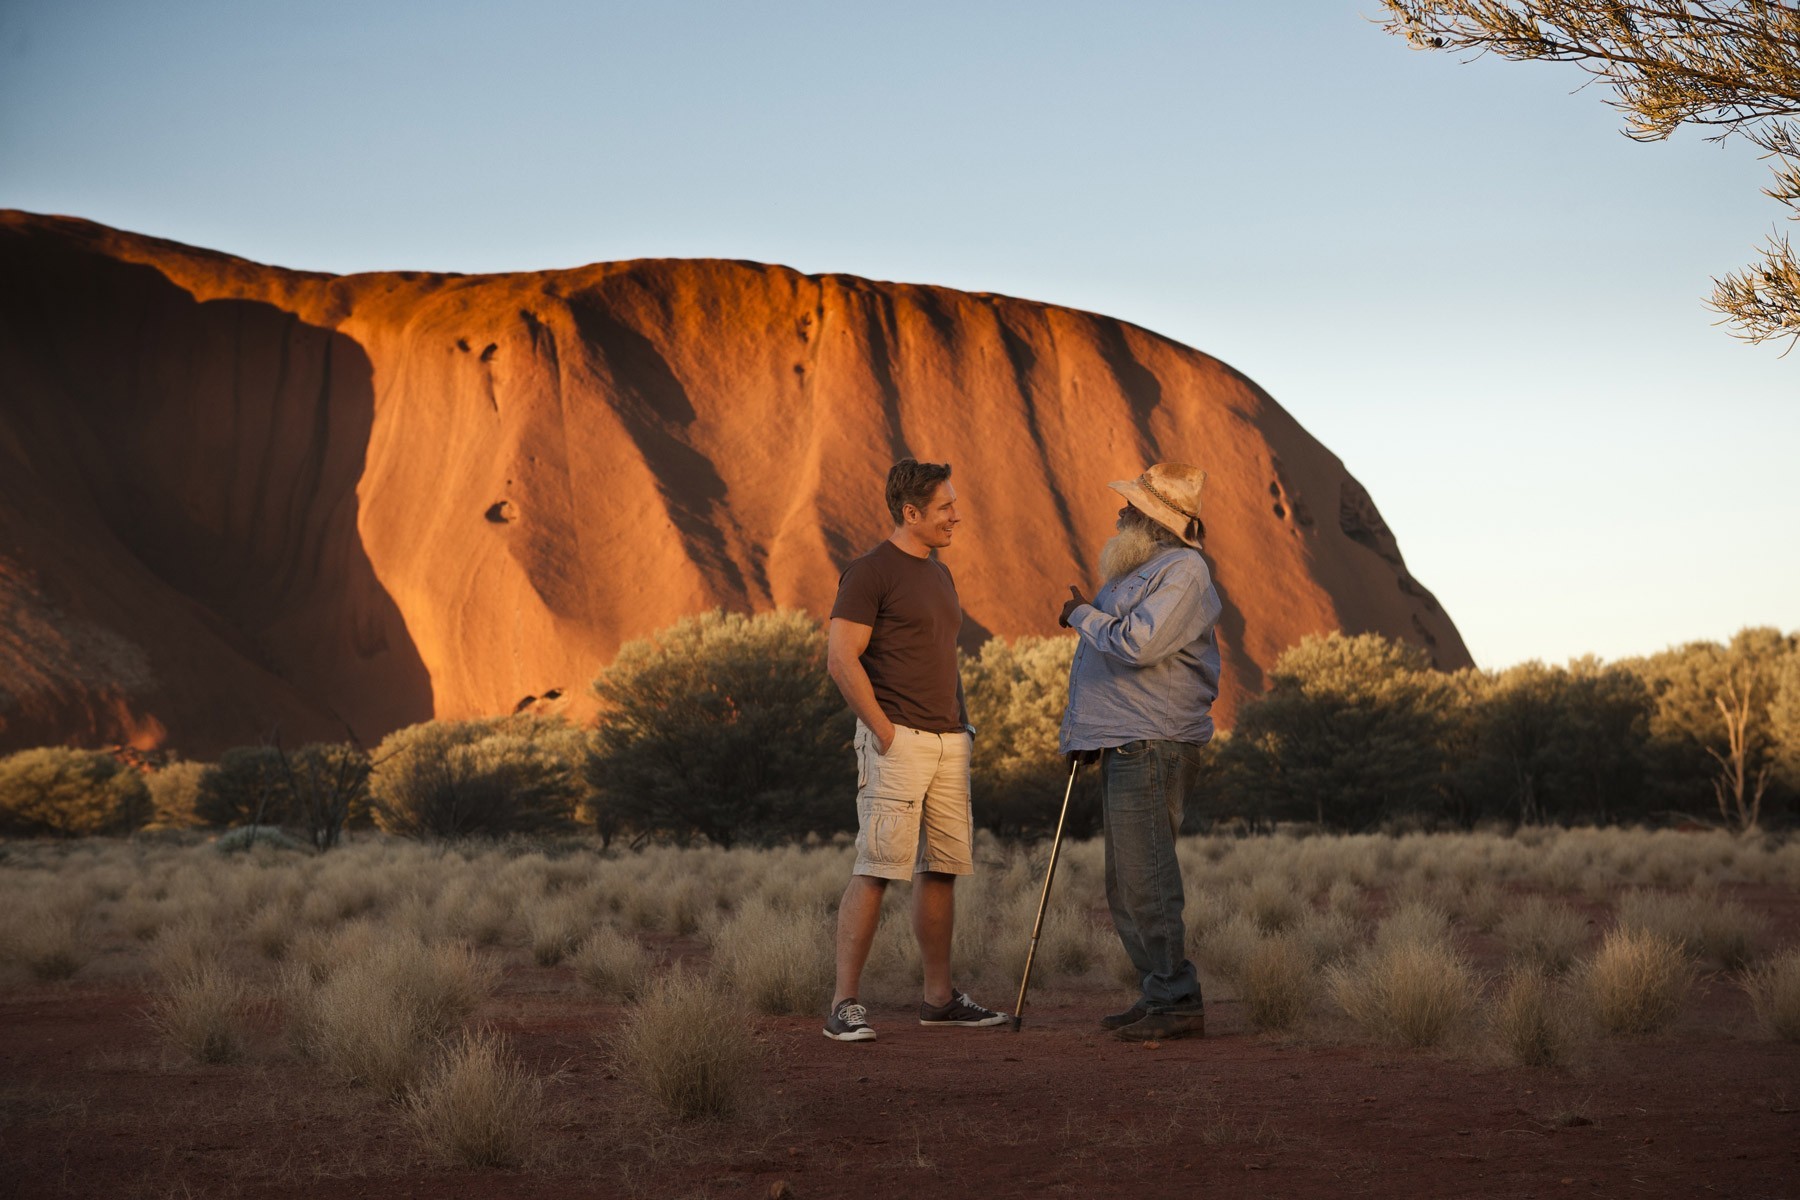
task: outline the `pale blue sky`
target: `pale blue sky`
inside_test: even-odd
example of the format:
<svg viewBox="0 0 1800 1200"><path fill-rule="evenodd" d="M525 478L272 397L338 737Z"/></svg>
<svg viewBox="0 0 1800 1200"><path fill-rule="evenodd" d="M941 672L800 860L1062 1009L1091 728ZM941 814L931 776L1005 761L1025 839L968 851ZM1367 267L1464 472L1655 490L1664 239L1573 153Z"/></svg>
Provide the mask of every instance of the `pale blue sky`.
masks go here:
<svg viewBox="0 0 1800 1200"><path fill-rule="evenodd" d="M1013 3L799 4L436 3L0 2L0 206L71 214L287 266L339 271L397 268L506 271L644 256L722 256L1024 296L1125 317L1219 357L1256 379L1371 490L1416 575L1442 599L1481 665L1640 653L1757 624L1800 627L1800 491L1789 477L1800 436L1800 355L1737 343L1702 304L1712 275L1743 266L1781 217L1752 148L1689 136L1638 146L1574 68L1419 54L1372 25L1373 0L1266 5Z"/></svg>

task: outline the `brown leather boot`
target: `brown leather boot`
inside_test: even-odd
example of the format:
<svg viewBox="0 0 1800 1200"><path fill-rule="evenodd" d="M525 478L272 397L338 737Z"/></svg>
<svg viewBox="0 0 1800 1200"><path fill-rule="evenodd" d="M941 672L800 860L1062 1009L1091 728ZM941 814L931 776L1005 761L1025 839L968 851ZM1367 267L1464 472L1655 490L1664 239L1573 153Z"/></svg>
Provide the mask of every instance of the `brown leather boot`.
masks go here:
<svg viewBox="0 0 1800 1200"><path fill-rule="evenodd" d="M1141 1001L1121 1012L1105 1015L1099 1019L1100 1027L1109 1030L1116 1030L1135 1023L1149 1014Z"/></svg>
<svg viewBox="0 0 1800 1200"><path fill-rule="evenodd" d="M1204 1014L1197 1012L1190 1014L1160 1013L1150 1014L1135 1022L1117 1029L1114 1033L1114 1037L1131 1042L1162 1041L1185 1037L1204 1037Z"/></svg>

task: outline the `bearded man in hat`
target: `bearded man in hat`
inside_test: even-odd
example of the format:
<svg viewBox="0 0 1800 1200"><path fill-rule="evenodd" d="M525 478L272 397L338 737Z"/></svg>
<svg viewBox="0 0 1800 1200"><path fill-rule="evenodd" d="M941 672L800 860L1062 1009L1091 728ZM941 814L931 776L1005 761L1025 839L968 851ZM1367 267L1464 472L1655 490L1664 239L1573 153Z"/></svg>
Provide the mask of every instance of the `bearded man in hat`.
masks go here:
<svg viewBox="0 0 1800 1200"><path fill-rule="evenodd" d="M1214 733L1210 707L1218 695L1221 663L1214 631L1222 606L1200 549L1204 533L1200 512L1204 471L1182 464L1161 462L1132 480L1109 484L1127 500L1097 565L1105 583L1091 602L1072 584L1059 621L1079 633L1060 738L1061 752L1099 766L1104 821L1106 890L1115 928L1141 980L1141 994L1128 1009L1102 1018L1101 1025L1128 1042L1204 1035L1202 1000L1195 966L1185 957L1184 891L1174 845L1202 749Z"/></svg>

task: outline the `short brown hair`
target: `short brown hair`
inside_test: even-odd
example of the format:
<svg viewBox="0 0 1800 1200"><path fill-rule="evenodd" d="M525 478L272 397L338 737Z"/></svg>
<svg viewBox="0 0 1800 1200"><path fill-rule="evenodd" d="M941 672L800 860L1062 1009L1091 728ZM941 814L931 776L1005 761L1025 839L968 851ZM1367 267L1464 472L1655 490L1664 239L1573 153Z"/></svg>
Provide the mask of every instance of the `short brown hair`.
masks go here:
<svg viewBox="0 0 1800 1200"><path fill-rule="evenodd" d="M904 525L904 507L910 505L923 511L940 484L951 476L951 465L921 462L907 457L894 464L887 477L885 496L887 505L895 525Z"/></svg>

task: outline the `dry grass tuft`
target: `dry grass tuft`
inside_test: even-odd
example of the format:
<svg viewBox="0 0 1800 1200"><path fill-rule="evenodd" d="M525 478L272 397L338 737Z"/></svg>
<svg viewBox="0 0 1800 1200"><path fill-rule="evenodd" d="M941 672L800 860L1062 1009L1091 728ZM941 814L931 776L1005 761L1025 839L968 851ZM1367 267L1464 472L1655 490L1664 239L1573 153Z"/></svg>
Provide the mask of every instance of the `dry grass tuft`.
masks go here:
<svg viewBox="0 0 1800 1200"><path fill-rule="evenodd" d="M1654 1033L1674 1020L1693 978L1693 970L1680 943L1654 931L1622 925L1611 930L1579 975L1580 990L1597 1023L1607 1031L1620 1034Z"/></svg>
<svg viewBox="0 0 1800 1200"><path fill-rule="evenodd" d="M91 958L89 923L84 912L28 903L12 909L0 922L0 956L20 963L38 981L58 981L72 978Z"/></svg>
<svg viewBox="0 0 1800 1200"><path fill-rule="evenodd" d="M200 915L191 915L161 929L150 946L149 959L152 969L166 981L173 983L189 979L218 964L226 948L211 924Z"/></svg>
<svg viewBox="0 0 1800 1200"><path fill-rule="evenodd" d="M1714 960L1728 970L1742 969L1754 960L1768 935L1767 921L1736 902L1706 891L1677 894L1640 890L1627 891L1618 904L1618 925L1650 931L1682 944L1689 955L1698 960Z"/></svg>
<svg viewBox="0 0 1800 1200"><path fill-rule="evenodd" d="M242 1059L247 1041L247 1022L245 1008L248 992L244 982L214 963L203 964L190 972L171 978L167 987L152 1003L148 1020L162 1038L195 1061L207 1064L231 1063Z"/></svg>
<svg viewBox="0 0 1800 1200"><path fill-rule="evenodd" d="M1564 905L1536 895L1527 897L1498 921L1497 933L1512 962L1521 966L1533 967L1553 975L1559 975L1567 971L1587 942L1589 935L1589 919Z"/></svg>
<svg viewBox="0 0 1800 1200"><path fill-rule="evenodd" d="M1492 1014L1493 1029L1498 1040L1511 1060L1525 1066L1556 1066L1566 1062L1574 1040L1574 1031L1568 1017L1568 1008L1555 981L1541 967L1525 966L1513 970L1506 978Z"/></svg>
<svg viewBox="0 0 1800 1200"><path fill-rule="evenodd" d="M1769 1032L1787 1041L1800 1041L1800 949L1790 949L1746 975L1743 982L1757 1014Z"/></svg>
<svg viewBox="0 0 1800 1200"><path fill-rule="evenodd" d="M1251 955L1262 942L1262 936L1254 920L1240 913L1215 926L1199 939L1192 956L1211 973L1223 979L1236 981L1242 977ZM1134 986L1139 982L1134 973L1131 981Z"/></svg>
<svg viewBox="0 0 1800 1200"><path fill-rule="evenodd" d="M834 974L834 948L828 920L823 913L777 909L759 899L747 902L738 912L714 927L711 936L713 962L727 983L759 1012L782 1015L802 1015L817 1012L829 1000Z"/></svg>
<svg viewBox="0 0 1800 1200"><path fill-rule="evenodd" d="M1392 934L1350 964L1327 969L1326 977L1332 996L1350 1018L1378 1040L1415 1047L1428 1047L1441 1042L1465 1022L1474 1008L1477 983L1464 956L1445 940L1429 937L1405 938Z"/></svg>
<svg viewBox="0 0 1800 1200"><path fill-rule="evenodd" d="M1257 878L1244 892L1240 905L1240 911L1249 916L1261 931L1271 934L1287 930L1299 922L1307 910L1306 902L1295 893L1291 884L1284 876L1264 875Z"/></svg>
<svg viewBox="0 0 1800 1200"><path fill-rule="evenodd" d="M1288 1030L1298 1023L1310 1007L1316 986L1316 969L1312 952L1299 936L1289 934L1277 934L1261 941L1247 956L1239 987L1252 1024L1262 1030Z"/></svg>
<svg viewBox="0 0 1800 1200"><path fill-rule="evenodd" d="M594 930L569 959L569 964L579 979L605 997L629 1002L639 997L650 979L655 959L636 939L609 926L600 926Z"/></svg>
<svg viewBox="0 0 1800 1200"><path fill-rule="evenodd" d="M314 984L304 967L289 972L285 989L291 1039L302 1052L316 1058L329 1073L344 1081L363 1084L392 1097L401 1094L425 1070L435 1046L450 1034L493 988L496 972L462 945L429 945L406 936L377 943L367 955L333 966L322 982Z"/></svg>
<svg viewBox="0 0 1800 1200"><path fill-rule="evenodd" d="M1442 907L1428 901L1416 900L1401 904L1377 924L1374 941L1376 946L1382 948L1405 944L1434 944L1450 946L1452 935L1450 917Z"/></svg>
<svg viewBox="0 0 1800 1200"><path fill-rule="evenodd" d="M406 1117L427 1147L445 1161L473 1167L512 1167L529 1158L535 1133L541 1125L545 1109L542 1081L531 1074L499 1035L484 1031L463 1034L443 1055L406 1099Z"/></svg>
<svg viewBox="0 0 1800 1200"><path fill-rule="evenodd" d="M751 1034L749 1018L734 1002L703 979L681 968L658 978L608 1041L608 1053L620 1075L672 1115L685 1120L722 1120L736 1114L745 1102L761 1053Z"/></svg>
<svg viewBox="0 0 1800 1200"><path fill-rule="evenodd" d="M564 894L538 901L527 914L525 920L529 945L535 961L541 966L554 966L573 953L594 924L593 907L586 894Z"/></svg>

